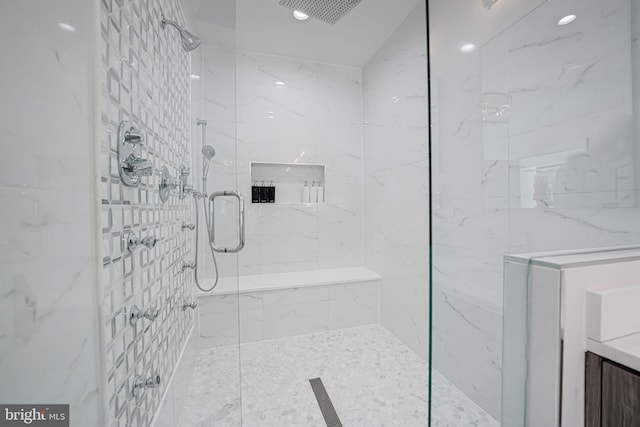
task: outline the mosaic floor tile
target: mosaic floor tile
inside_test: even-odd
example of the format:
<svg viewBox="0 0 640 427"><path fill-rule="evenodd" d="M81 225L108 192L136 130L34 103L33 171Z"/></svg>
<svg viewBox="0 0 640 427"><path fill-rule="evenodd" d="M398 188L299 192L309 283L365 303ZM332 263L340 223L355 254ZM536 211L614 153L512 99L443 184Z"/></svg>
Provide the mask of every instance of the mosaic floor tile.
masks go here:
<svg viewBox="0 0 640 427"><path fill-rule="evenodd" d="M343 425L368 427L387 426L427 426L428 396L428 365L393 335L380 325L359 327L268 341L200 350L189 393L180 417L182 427L237 426L256 427L277 426L326 426L308 380L317 377L322 379ZM434 372L434 404L432 425L458 427L491 427L500 425L496 421L438 373Z"/></svg>

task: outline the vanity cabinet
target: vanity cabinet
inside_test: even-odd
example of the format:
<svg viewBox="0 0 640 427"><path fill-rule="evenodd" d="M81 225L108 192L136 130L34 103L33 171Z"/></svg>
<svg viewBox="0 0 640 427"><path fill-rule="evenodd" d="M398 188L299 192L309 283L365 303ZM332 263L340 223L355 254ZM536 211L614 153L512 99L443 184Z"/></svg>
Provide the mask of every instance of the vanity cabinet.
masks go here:
<svg viewBox="0 0 640 427"><path fill-rule="evenodd" d="M638 372L603 358L589 351L586 355L585 388L585 427L640 427L640 372Z"/></svg>

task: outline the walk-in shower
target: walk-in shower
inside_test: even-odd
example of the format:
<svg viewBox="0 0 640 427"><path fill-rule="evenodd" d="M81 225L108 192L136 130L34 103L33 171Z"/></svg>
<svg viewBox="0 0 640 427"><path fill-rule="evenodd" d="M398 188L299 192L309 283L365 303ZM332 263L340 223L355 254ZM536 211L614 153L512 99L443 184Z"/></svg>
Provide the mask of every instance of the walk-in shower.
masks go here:
<svg viewBox="0 0 640 427"><path fill-rule="evenodd" d="M58 2L4 1L0 15L0 45L6 64L0 73L0 414L64 414L72 425L160 427L229 426L324 426L327 421L348 426L580 426L614 412L640 415L640 397L619 388L640 379L640 331L635 329L640 221L640 0L392 0L67 0ZM615 250L582 250L633 245L621 261ZM604 327L610 312L623 329ZM312 16L302 22L291 15L296 8ZM603 267L601 253L617 262ZM603 412L585 421L591 410Z"/></svg>

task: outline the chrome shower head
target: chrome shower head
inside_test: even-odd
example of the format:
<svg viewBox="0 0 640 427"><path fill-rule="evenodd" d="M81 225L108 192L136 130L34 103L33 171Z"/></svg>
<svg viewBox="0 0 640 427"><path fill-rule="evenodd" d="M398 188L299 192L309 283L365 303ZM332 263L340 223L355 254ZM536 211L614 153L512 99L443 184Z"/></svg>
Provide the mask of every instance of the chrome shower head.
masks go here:
<svg viewBox="0 0 640 427"><path fill-rule="evenodd" d="M191 32L181 26L177 22L166 19L163 15L161 22L162 29L165 29L167 24L176 28L179 32L182 46L185 52L189 52L197 48L201 44L201 40Z"/></svg>
<svg viewBox="0 0 640 427"><path fill-rule="evenodd" d="M206 145L202 147L201 153L205 159L210 160L215 156L215 149L210 145Z"/></svg>
<svg viewBox="0 0 640 427"><path fill-rule="evenodd" d="M215 149L210 145L204 145L200 153L203 155L203 180L206 181L208 175L210 164L212 159L215 155Z"/></svg>

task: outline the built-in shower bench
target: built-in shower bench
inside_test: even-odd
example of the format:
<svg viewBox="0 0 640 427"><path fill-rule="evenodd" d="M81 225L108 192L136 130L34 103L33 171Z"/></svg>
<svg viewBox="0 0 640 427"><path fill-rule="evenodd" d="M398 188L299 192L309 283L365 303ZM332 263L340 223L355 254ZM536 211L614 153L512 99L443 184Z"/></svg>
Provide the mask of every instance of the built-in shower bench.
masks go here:
<svg viewBox="0 0 640 427"><path fill-rule="evenodd" d="M238 278L222 278L215 291L208 294L199 293L200 333L204 347L209 347L287 337L375 323L379 322L379 293L380 275L364 267L345 268L242 276ZM205 287L211 285L204 280Z"/></svg>

